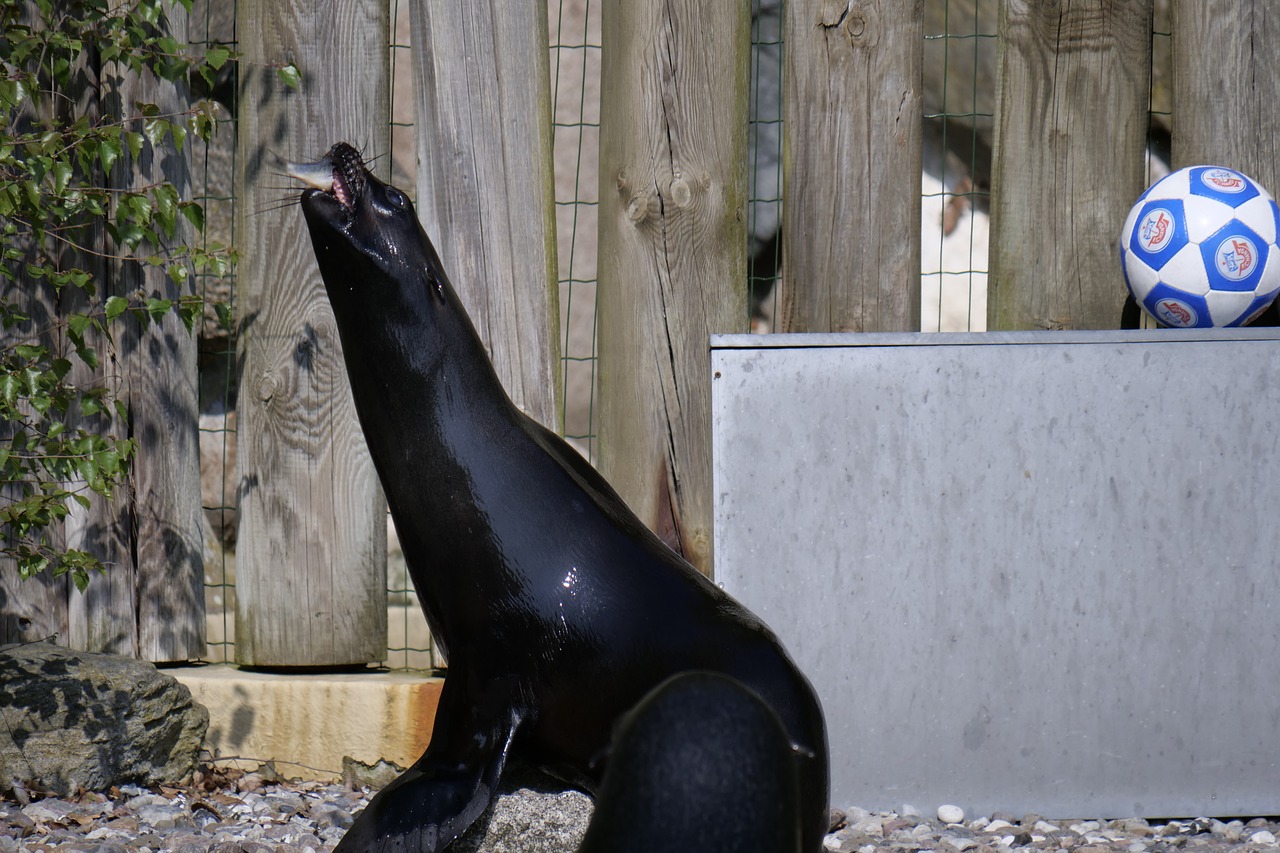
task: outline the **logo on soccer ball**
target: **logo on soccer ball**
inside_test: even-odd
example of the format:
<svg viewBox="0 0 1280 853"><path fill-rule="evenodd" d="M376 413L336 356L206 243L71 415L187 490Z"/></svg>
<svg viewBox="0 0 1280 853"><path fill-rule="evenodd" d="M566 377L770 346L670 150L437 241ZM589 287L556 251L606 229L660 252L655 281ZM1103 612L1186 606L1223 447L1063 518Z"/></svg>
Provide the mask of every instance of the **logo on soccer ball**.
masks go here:
<svg viewBox="0 0 1280 853"><path fill-rule="evenodd" d="M1227 193L1236 193L1241 192L1247 187L1241 176L1230 170L1218 168L1206 170L1201 177L1202 182L1211 189Z"/></svg>
<svg viewBox="0 0 1280 853"><path fill-rule="evenodd" d="M1160 252L1168 245L1174 234L1174 221L1170 212L1163 208L1155 208L1148 212L1138 226L1139 243L1146 252L1154 254Z"/></svg>
<svg viewBox="0 0 1280 853"><path fill-rule="evenodd" d="M1196 312L1188 303L1172 298L1165 298L1159 300L1154 307L1154 312L1158 320L1168 326L1184 328L1194 326L1198 319Z"/></svg>
<svg viewBox="0 0 1280 853"><path fill-rule="evenodd" d="M1255 265L1256 249L1250 240L1242 236L1232 236L1222 241L1217 248L1216 257L1216 264L1219 271L1224 277L1232 281L1240 281L1247 277L1252 271Z"/></svg>

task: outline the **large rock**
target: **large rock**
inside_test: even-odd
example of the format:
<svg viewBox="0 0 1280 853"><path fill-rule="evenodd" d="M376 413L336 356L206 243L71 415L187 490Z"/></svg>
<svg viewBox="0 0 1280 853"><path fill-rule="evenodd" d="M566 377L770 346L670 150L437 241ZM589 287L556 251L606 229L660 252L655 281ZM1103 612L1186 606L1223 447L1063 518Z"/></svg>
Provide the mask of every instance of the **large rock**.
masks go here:
<svg viewBox="0 0 1280 853"><path fill-rule="evenodd" d="M564 785L531 769L517 766L504 773L496 800L472 829L461 837L451 849L463 853L573 853L580 846L593 810L591 798L577 791L566 790Z"/></svg>
<svg viewBox="0 0 1280 853"><path fill-rule="evenodd" d="M17 781L66 796L78 787L98 791L127 782L149 785L178 782L193 770L208 726L208 710L194 702L187 687L149 663L129 658L69 650L47 642L0 646L0 791Z"/></svg>

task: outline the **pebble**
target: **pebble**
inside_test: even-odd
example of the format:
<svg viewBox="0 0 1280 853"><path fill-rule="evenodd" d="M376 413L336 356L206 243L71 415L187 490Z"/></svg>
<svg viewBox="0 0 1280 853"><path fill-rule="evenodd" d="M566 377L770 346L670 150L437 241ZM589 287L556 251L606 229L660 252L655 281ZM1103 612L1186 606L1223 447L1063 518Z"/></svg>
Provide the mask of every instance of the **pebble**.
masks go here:
<svg viewBox="0 0 1280 853"><path fill-rule="evenodd" d="M88 793L76 798L0 797L0 853L125 853L131 851L190 853L322 853L333 849L371 796L368 790L306 782L278 783L250 776L200 788L148 790L125 785L106 795ZM1001 813L966 820L963 808L949 804L936 808L936 819L925 818L919 809L907 806L896 812L880 812L854 807L845 810L845 826L824 838L824 848L835 853L1171 853L1267 853L1276 849L1280 825L1268 819L1201 818L1159 822L1133 818L1113 820L1050 819L1035 815L1017 816Z"/></svg>

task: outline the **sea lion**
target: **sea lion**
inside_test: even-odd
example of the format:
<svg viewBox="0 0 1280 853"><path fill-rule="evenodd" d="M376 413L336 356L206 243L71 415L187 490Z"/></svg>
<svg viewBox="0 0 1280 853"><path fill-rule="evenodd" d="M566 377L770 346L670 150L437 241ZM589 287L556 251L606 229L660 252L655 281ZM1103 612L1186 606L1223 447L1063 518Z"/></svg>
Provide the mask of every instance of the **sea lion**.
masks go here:
<svg viewBox="0 0 1280 853"><path fill-rule="evenodd" d="M663 682L622 718L616 730L594 813L578 853L797 853L802 850L798 782L792 745L779 717L752 691L734 679L718 673L686 671Z"/></svg>
<svg viewBox="0 0 1280 853"><path fill-rule="evenodd" d="M509 399L406 194L369 173L356 149L339 142L318 163L289 170L312 187L302 192L301 205L340 335L355 405L426 618L450 662L429 746L415 765L375 796L337 847L338 851L442 850L484 813L508 758L515 756L591 793L597 789L607 763L596 760L607 751L615 722L657 685L681 671L704 670L731 676L759 696L783 723L796 757L803 851L818 853L828 824L828 754L823 713L811 685L764 623L690 566L646 528L594 468L558 436L521 412Z"/></svg>

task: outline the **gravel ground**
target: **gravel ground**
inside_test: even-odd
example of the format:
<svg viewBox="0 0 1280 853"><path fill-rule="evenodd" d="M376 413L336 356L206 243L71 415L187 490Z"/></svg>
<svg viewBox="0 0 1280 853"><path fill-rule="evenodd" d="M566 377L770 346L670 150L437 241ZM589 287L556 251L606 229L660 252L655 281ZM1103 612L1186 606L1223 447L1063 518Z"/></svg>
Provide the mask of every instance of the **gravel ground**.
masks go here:
<svg viewBox="0 0 1280 853"><path fill-rule="evenodd" d="M122 851L174 851L178 853L265 853L332 850L370 796L367 790L353 791L341 785L272 782L259 773L215 772L198 773L191 787L150 790L132 786L113 788L107 795L88 793L69 798L43 797L18 789L0 800L0 851L80 851L84 853L118 853ZM1216 853L1220 851L1278 853L1279 823L1264 818L1224 821L1209 819L1151 822L1142 819L1070 820L1000 814L970 818L954 807L941 807L936 815L924 815L906 805L891 814L850 808L824 842L827 849L844 853L1037 853L1041 851L1076 851L1080 853ZM517 851L506 843L488 849Z"/></svg>

